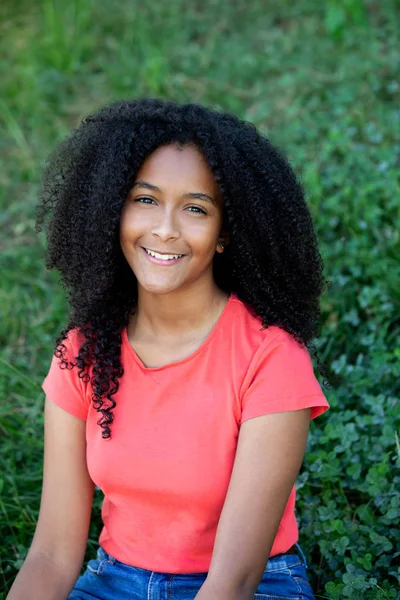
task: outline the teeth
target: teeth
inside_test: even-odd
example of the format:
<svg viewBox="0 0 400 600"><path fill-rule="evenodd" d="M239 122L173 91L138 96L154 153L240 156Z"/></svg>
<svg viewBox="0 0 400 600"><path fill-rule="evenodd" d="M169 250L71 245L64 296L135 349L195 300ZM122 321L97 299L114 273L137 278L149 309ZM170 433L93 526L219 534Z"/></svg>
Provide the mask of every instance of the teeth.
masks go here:
<svg viewBox="0 0 400 600"><path fill-rule="evenodd" d="M152 256L162 260L170 260L179 258L184 255L162 255L155 252L149 250L145 248L145 251Z"/></svg>

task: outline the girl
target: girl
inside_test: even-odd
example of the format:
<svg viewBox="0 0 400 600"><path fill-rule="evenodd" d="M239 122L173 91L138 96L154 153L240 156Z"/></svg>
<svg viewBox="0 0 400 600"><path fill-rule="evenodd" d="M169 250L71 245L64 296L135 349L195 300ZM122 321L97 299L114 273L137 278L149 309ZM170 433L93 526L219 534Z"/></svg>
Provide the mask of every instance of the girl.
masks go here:
<svg viewBox="0 0 400 600"><path fill-rule="evenodd" d="M122 599L187 600L314 599L306 571L306 559L300 547L295 512L295 481L304 458L310 421L330 408L315 376L306 344L317 334L320 315L319 300L326 282L310 215L300 184L284 156L249 123L195 104L181 105L161 100L143 99L114 103L88 118L62 143L45 170L43 192L37 215L38 231L49 213L47 268L58 268L72 308L67 328L61 331L46 381L44 477L40 513L31 548L8 596L9 600ZM79 577L85 553L95 484L103 491L102 522L97 558L90 560L83 575Z"/></svg>

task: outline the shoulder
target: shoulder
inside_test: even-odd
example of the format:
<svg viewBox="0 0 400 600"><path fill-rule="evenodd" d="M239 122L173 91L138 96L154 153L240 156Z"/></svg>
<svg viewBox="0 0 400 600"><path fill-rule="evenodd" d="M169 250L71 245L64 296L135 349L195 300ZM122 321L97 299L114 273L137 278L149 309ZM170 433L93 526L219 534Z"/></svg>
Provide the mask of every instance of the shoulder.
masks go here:
<svg viewBox="0 0 400 600"><path fill-rule="evenodd" d="M305 344L299 343L292 334L275 324L263 329L261 318L254 314L254 311L243 303L235 300L232 312L232 321L231 354L234 358L234 374L240 381L238 397L241 405L241 423L251 418L271 413L282 412L311 408L310 419L314 419L328 410L329 404L314 373L311 357Z"/></svg>
<svg viewBox="0 0 400 600"><path fill-rule="evenodd" d="M261 317L255 313L254 309L247 304L241 301L237 296L233 295L231 301L232 305L231 316L231 323L232 339L234 344L239 346L242 351L253 358L255 358L261 353L265 352L268 347L273 347L284 344L291 347L295 350L302 349L292 334L279 326L275 325L270 325L264 329Z"/></svg>
<svg viewBox="0 0 400 600"><path fill-rule="evenodd" d="M71 361L75 359L78 355L81 347L86 340L84 334L77 328L72 328L68 333L64 340L63 340L58 344L57 349L62 349L64 358Z"/></svg>
<svg viewBox="0 0 400 600"><path fill-rule="evenodd" d="M66 337L57 347L53 355L48 372L42 384L42 388L46 394L47 398L68 412L81 419L86 420L90 401L90 397L88 385L90 377L88 373L82 373L77 364L77 359L80 347L85 340L85 336L75 329L69 331Z"/></svg>
<svg viewBox="0 0 400 600"><path fill-rule="evenodd" d="M310 381L314 384L318 382L314 376L314 370L310 354L306 346L298 342L293 335L278 325L270 325L264 329L260 316L256 315L253 309L238 299L234 297L232 301L231 324L229 335L230 342L229 355L232 359L234 371L241 376L242 386L242 391L248 387L255 377L262 377L269 381L271 387L285 381L289 385L292 377L309 385Z"/></svg>

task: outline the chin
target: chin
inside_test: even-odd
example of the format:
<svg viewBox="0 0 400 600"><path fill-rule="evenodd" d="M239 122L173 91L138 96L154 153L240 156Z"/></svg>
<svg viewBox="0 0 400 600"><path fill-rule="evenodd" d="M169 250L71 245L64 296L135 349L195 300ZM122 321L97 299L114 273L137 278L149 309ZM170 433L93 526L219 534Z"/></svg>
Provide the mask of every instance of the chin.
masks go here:
<svg viewBox="0 0 400 600"><path fill-rule="evenodd" d="M161 295L170 293L177 290L181 288L183 286L177 285L179 286L170 286L159 284L144 284L140 282L138 282L139 284L146 292Z"/></svg>

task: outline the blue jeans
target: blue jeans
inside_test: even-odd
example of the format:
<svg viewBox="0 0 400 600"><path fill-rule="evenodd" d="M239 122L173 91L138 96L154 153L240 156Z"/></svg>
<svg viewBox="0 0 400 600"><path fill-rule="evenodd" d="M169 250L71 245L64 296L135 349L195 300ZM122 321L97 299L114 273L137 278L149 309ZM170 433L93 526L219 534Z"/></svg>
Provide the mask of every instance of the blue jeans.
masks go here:
<svg viewBox="0 0 400 600"><path fill-rule="evenodd" d="M85 572L77 581L67 600L193 600L207 577L207 573L175 574L156 572L127 565L115 559L99 547L97 554L97 558L89 561ZM260 583L254 596L254 600L315 600L306 572L307 566L306 559L300 547L296 542L298 554L283 554L272 557L268 560Z"/></svg>

